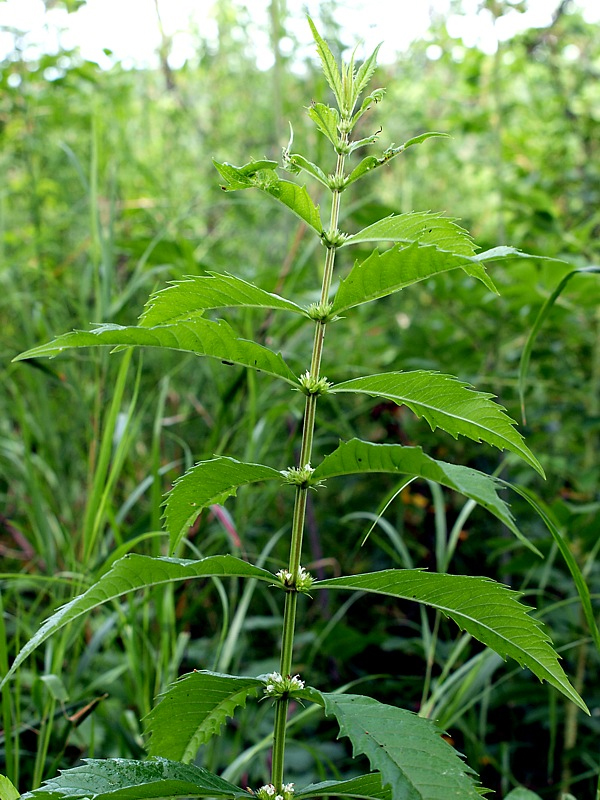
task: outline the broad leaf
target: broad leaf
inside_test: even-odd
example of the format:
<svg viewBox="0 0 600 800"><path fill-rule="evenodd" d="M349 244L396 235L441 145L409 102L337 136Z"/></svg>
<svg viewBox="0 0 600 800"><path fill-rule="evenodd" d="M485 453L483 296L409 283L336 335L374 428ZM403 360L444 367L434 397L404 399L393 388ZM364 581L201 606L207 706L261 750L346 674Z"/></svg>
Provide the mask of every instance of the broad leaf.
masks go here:
<svg viewBox="0 0 600 800"><path fill-rule="evenodd" d="M315 41L321 62L323 73L336 99L339 108L343 111L343 93L342 82L340 72L334 57L328 45L318 32L311 18L307 17Z"/></svg>
<svg viewBox="0 0 600 800"><path fill-rule="evenodd" d="M249 175L247 170L254 162L242 167L236 167L230 164L213 161L216 168L227 183L223 188L230 191L248 188L258 188L270 195L292 210L296 215L321 234L323 230L318 208L308 194L305 187L301 187L294 183L280 179L273 168L259 169Z"/></svg>
<svg viewBox="0 0 600 800"><path fill-rule="evenodd" d="M321 693L326 714L335 716L340 729L340 736L346 736L351 740L354 755L365 754L373 770L380 771L384 787L390 786L392 800L446 800L453 797L463 800L480 800L481 792L474 780L475 773L442 737L442 731L432 722L406 710L378 702L372 698L359 695L345 694Z"/></svg>
<svg viewBox="0 0 600 800"><path fill-rule="evenodd" d="M236 708L245 705L247 697L264 687L264 682L255 678L233 676L203 671L195 671L182 677L160 697L160 701L146 718L145 734L151 734L148 746L148 754L186 763L193 761L201 745L206 743L212 736L218 735L225 720L233 715Z"/></svg>
<svg viewBox="0 0 600 800"><path fill-rule="evenodd" d="M94 608L127 593L152 586L199 578L218 577L230 577L253 578L271 583L276 579L270 572L229 555L217 555L198 560L191 560L161 557L152 557L134 554L129 554L114 563L111 569L85 592L63 606L46 620L18 654L11 668L0 684L0 688L31 653L52 635L69 623L85 614Z"/></svg>
<svg viewBox="0 0 600 800"><path fill-rule="evenodd" d="M319 464L312 475L314 479L321 480L333 477L358 473L379 472L412 475L436 482L455 490L479 503L502 522L519 538L528 544L516 526L508 505L497 494L498 483L494 478L474 469L433 459L424 453L421 447L408 447L392 444L376 444L353 439L342 444Z"/></svg>
<svg viewBox="0 0 600 800"><path fill-rule="evenodd" d="M218 457L208 461L199 462L176 481L167 497L165 514L167 529L170 536L170 552L172 553L186 531L193 523L204 508L214 503L222 504L227 497L234 495L240 486L276 478L282 479L281 473L268 466L241 462L229 457Z"/></svg>
<svg viewBox="0 0 600 800"><path fill-rule="evenodd" d="M541 680L545 680L588 713L585 704L571 685L559 663L558 658L542 625L528 614L528 608L519 602L517 593L487 578L424 572L417 570L392 570L314 582L310 590L329 589L340 589L369 592L416 601L435 608L458 624L465 631L503 657L511 657L521 665L527 667Z"/></svg>
<svg viewBox="0 0 600 800"><path fill-rule="evenodd" d="M181 281L174 282L166 288L151 295L140 318L140 325L146 327L188 320L194 317L201 317L204 310L227 307L258 307L279 310L285 310L304 315L305 311L293 302L263 290L241 279L228 274L209 273L209 276L191 276Z"/></svg>
<svg viewBox="0 0 600 800"><path fill-rule="evenodd" d="M359 232L348 237L341 246L343 247L353 244L384 241L395 242L430 244L436 245L439 249L446 250L459 255L472 256L477 248L468 232L457 225L453 219L445 217L438 213L424 212L413 212L400 215L392 215L378 221Z"/></svg>
<svg viewBox="0 0 600 800"><path fill-rule="evenodd" d="M3 775L0 775L0 800L18 800L20 794L9 778Z"/></svg>
<svg viewBox="0 0 600 800"><path fill-rule="evenodd" d="M308 115L313 121L320 132L328 138L331 143L335 146L339 139L338 126L340 122L340 116L337 110L321 103L313 103L307 110Z"/></svg>
<svg viewBox="0 0 600 800"><path fill-rule="evenodd" d="M491 399L494 395L475 391L466 384L451 376L421 370L401 373L386 373L357 378L334 385L329 391L334 393L353 392L384 398L408 407L419 417L424 418L434 431L438 426L456 438L461 434L478 442L482 440L501 449L508 449L522 458L543 476L544 472L538 461L525 444L522 436L514 427L515 423L507 415L502 407Z"/></svg>
<svg viewBox="0 0 600 800"><path fill-rule="evenodd" d="M392 800L391 789L382 786L382 779L380 773L375 773L345 780L336 781L332 780L310 785L296 791L294 796L299 800L308 800L308 798L329 796L359 798L366 800Z"/></svg>
<svg viewBox="0 0 600 800"><path fill-rule="evenodd" d="M59 798L99 800L138 800L142 798L184 798L204 797L235 798L248 795L242 789L201 767L183 764L160 758L143 761L128 759L85 760L84 765L63 771L58 777L48 780L39 788L22 795L23 800L55 800Z"/></svg>
<svg viewBox="0 0 600 800"><path fill-rule="evenodd" d="M296 386L298 381L281 356L261 345L238 337L230 326L222 320L217 322L199 318L156 327L150 328L109 324L100 325L89 332L77 331L61 335L49 343L34 348L18 356L15 360L60 355L65 349L93 346L149 346L179 350L216 358L228 364L237 364L255 369L280 378Z"/></svg>
<svg viewBox="0 0 600 800"><path fill-rule="evenodd" d="M467 257L446 251L430 245L421 245L415 242L407 246L399 244L382 253L376 250L362 262L356 262L347 277L341 281L333 302L332 313L341 313L352 307L389 295L415 283L429 278L437 274L461 267L467 274L480 280L492 291L497 291L482 265L472 263Z"/></svg>

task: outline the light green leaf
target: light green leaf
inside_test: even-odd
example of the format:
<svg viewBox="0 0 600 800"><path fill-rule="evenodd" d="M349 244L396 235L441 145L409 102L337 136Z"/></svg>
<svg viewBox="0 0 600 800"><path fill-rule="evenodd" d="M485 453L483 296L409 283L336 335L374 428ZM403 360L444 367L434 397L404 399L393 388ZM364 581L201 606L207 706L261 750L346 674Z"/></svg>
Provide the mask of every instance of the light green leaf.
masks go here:
<svg viewBox="0 0 600 800"><path fill-rule="evenodd" d="M338 142L339 138L338 127L340 123L340 116L338 110L320 103L313 103L307 110L308 115L313 121L320 132L335 146Z"/></svg>
<svg viewBox="0 0 600 800"><path fill-rule="evenodd" d="M455 254L461 255L472 256L477 248L468 232L456 224L453 219L442 216L438 213L424 212L414 212L405 214L389 216L348 237L341 246L345 246L367 242L379 242L383 241L411 243L416 241L422 244L432 244L443 250L447 250Z"/></svg>
<svg viewBox="0 0 600 800"><path fill-rule="evenodd" d="M296 791L294 796L298 800L308 800L308 798L329 796L358 798L364 800L392 800L392 795L389 787L383 788L381 774L375 773L345 780L338 781L332 780L310 785Z"/></svg>
<svg viewBox="0 0 600 800"><path fill-rule="evenodd" d="M496 291L495 286L480 264L473 264L467 257L440 249L431 245L422 245L415 242L407 246L398 244L381 254L377 249L362 262L356 262L347 277L341 281L333 302L332 313L341 313L352 307L389 295L434 275L457 268L463 269L467 274L480 280L492 291Z"/></svg>
<svg viewBox="0 0 600 800"><path fill-rule="evenodd" d="M462 800L480 800L481 791L474 781L475 773L442 737L442 731L431 721L406 710L378 702L373 698L350 694L320 693L323 699L326 715L335 715L342 736L347 736L352 743L354 755L365 754L373 770L380 772L384 787L390 787L392 800L448 800L453 797Z"/></svg>
<svg viewBox="0 0 600 800"><path fill-rule="evenodd" d="M236 708L245 706L247 696L256 694L259 689L264 687L264 682L255 678L225 675L206 671L195 671L182 677L161 696L159 702L145 719L145 734L151 734L148 746L148 754L186 763L193 761L201 745L206 743L212 736L218 735L225 720L233 715Z"/></svg>
<svg viewBox="0 0 600 800"><path fill-rule="evenodd" d="M205 797L234 798L248 795L242 789L201 767L183 764L160 758L155 758L145 761L127 759L85 760L84 765L63 771L58 777L48 780L39 788L21 796L23 800L55 800L59 798L99 800L138 800L142 798L184 798Z"/></svg>
<svg viewBox="0 0 600 800"><path fill-rule="evenodd" d="M426 455L420 447L408 447L392 444L377 444L353 439L342 444L319 464L312 475L315 480L322 480L332 477L360 473L379 472L411 475L434 481L455 490L479 503L502 522L524 543L532 547L518 530L509 507L497 494L498 482L492 477L469 467L451 464L436 460Z"/></svg>
<svg viewBox="0 0 600 800"><path fill-rule="evenodd" d="M437 132L427 132L409 140L402 145L396 147L392 145L379 157L373 156L367 156L357 165L344 182L344 186L347 186L360 178L367 173L378 167L385 165L393 158L402 153L409 147L421 143L426 140L433 137L443 137L447 138L448 134Z"/></svg>
<svg viewBox="0 0 600 800"><path fill-rule="evenodd" d="M503 657L511 657L521 665L527 667L541 680L546 680L587 713L586 705L573 688L559 663L558 658L542 625L528 614L528 608L519 602L517 593L487 578L424 572L417 570L392 569L374 573L316 581L311 588L311 592L322 589L341 589L369 592L411 600L433 607L454 621L462 629Z"/></svg>
<svg viewBox="0 0 600 800"><path fill-rule="evenodd" d="M13 673L34 650L56 632L72 621L80 617L96 607L127 593L152 586L199 578L218 577L230 577L253 578L271 583L277 580L270 572L229 555L217 555L198 560L191 560L161 557L152 557L135 554L129 554L115 562L109 572L105 573L85 592L63 606L44 622L34 635L19 652L11 668L0 684L0 689Z"/></svg>
<svg viewBox="0 0 600 800"><path fill-rule="evenodd" d="M140 318L140 326L147 327L189 320L203 315L204 310L227 307L258 307L279 310L285 310L304 315L307 314L301 307L290 301L277 295L265 291L237 277L227 274L210 273L206 276L191 276L183 280L171 283L168 287L151 295Z"/></svg>
<svg viewBox="0 0 600 800"><path fill-rule="evenodd" d="M577 275L582 274L596 274L600 273L600 267L596 266L574 269L563 277L552 293L547 299L538 314L529 335L521 356L519 368L519 393L522 417L524 424L526 420L524 397L525 383L532 350L537 336L544 322L556 301L570 280Z"/></svg>
<svg viewBox="0 0 600 800"><path fill-rule="evenodd" d="M353 108L360 96L367 87L373 75L377 65L377 59L378 53L382 44L378 44L372 54L366 58L357 72L355 77L353 87L352 106Z"/></svg>
<svg viewBox="0 0 600 800"><path fill-rule="evenodd" d="M510 791L506 796L504 800L542 800L542 798L537 794L523 787L518 787ZM566 800L566 796L563 794L563 800Z"/></svg>
<svg viewBox="0 0 600 800"><path fill-rule="evenodd" d="M173 552L188 528L192 525L203 509L214 503L222 504L227 497L234 495L240 486L276 478L283 480L281 473L268 466L240 462L232 458L223 456L196 464L175 482L166 499L166 526L170 536L170 552Z"/></svg>
<svg viewBox="0 0 600 800"><path fill-rule="evenodd" d="M108 324L100 325L89 332L76 331L61 335L49 343L34 348L16 357L16 361L25 359L60 355L65 349L93 346L146 346L167 348L189 352L219 359L225 363L242 365L282 379L297 387L297 380L281 356L261 345L238 337L230 326L224 321L216 322L200 318L149 328Z"/></svg>
<svg viewBox="0 0 600 800"><path fill-rule="evenodd" d="M0 800L18 800L19 796L20 796L19 792L16 788L12 783L9 778L3 775L0 775Z"/></svg>
<svg viewBox="0 0 600 800"><path fill-rule="evenodd" d="M318 32L311 18L307 18L315 41L321 62L323 73L336 99L339 109L343 110L344 105L341 75L334 57L328 45L322 38Z"/></svg>
<svg viewBox="0 0 600 800"><path fill-rule="evenodd" d="M475 391L466 384L451 376L433 372L419 370L410 372L378 374L354 379L334 385L329 391L333 393L353 392L382 397L409 408L419 417L424 418L434 431L438 426L455 437L463 435L478 442L482 440L498 448L511 450L522 458L543 476L544 472L538 461L525 444L522 436L514 427L515 423L507 415L503 407L492 401L493 395Z"/></svg>
<svg viewBox="0 0 600 800"><path fill-rule="evenodd" d="M297 175L302 169L315 178L323 185L329 189L330 184L327 176L319 166L308 160L300 154L292 153L284 151L284 166L290 171Z"/></svg>
<svg viewBox="0 0 600 800"><path fill-rule="evenodd" d="M250 175L247 172L249 165L238 167L225 163L212 161L216 168L227 183L223 188L229 191L251 188L259 188L285 205L295 214L313 228L320 234L324 231L318 209L314 204L305 187L301 187L294 183L280 179L273 168L261 169Z"/></svg>

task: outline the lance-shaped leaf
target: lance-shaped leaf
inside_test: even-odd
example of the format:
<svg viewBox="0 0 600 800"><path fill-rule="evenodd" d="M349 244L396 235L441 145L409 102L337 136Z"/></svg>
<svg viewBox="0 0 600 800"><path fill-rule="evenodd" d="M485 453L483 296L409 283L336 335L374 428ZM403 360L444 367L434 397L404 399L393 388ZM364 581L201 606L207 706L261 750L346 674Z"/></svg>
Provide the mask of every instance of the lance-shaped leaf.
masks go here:
<svg viewBox="0 0 600 800"><path fill-rule="evenodd" d="M204 310L228 307L256 307L289 311L306 316L305 310L291 301L263 290L246 281L228 274L210 273L202 276L191 276L181 281L172 282L168 287L151 295L140 318L140 326L147 327L188 320L194 317L202 317Z"/></svg>
<svg viewBox="0 0 600 800"><path fill-rule="evenodd" d="M203 768L158 758L145 761L127 759L85 760L84 765L63 771L58 777L48 780L40 787L21 796L25 800L56 800L60 798L98 800L138 800L142 798L216 797L225 798L247 797L247 792Z"/></svg>
<svg viewBox="0 0 600 800"><path fill-rule="evenodd" d="M338 143L339 139L338 127L340 123L340 116L337 110L321 103L312 103L307 110L308 115L313 121L320 132L327 137L334 146Z"/></svg>
<svg viewBox="0 0 600 800"><path fill-rule="evenodd" d="M310 590L329 589L341 589L370 592L419 602L435 608L458 624L461 628L503 657L511 657L521 665L527 667L541 680L545 680L588 713L586 705L572 686L559 663L558 658L542 625L528 614L529 608L519 602L517 593L487 578L424 572L417 570L391 570L315 582Z"/></svg>
<svg viewBox="0 0 600 800"><path fill-rule="evenodd" d="M239 167L224 163L213 161L214 165L226 182L224 189L230 191L254 187L262 190L292 210L296 215L321 234L323 230L318 208L313 202L305 188L291 182L280 179L273 168L259 169L253 172L249 169L255 162Z"/></svg>
<svg viewBox="0 0 600 800"><path fill-rule="evenodd" d="M382 156L368 156L361 160L348 176L344 183L345 187L359 179L369 172L378 167L385 165L393 158L402 153L408 148L414 145L419 144L432 137L443 137L447 138L448 134L437 132L427 132L411 139L399 146L392 145L383 152Z"/></svg>
<svg viewBox="0 0 600 800"><path fill-rule="evenodd" d="M433 372L417 370L411 372L378 374L354 379L334 385L329 391L334 393L355 392L384 398L408 407L419 417L424 418L434 431L438 426L453 436L464 435L478 442L483 441L501 449L508 449L520 456L543 476L543 469L535 457L524 443L523 437L514 427L515 423L505 412L504 408L492 400L493 395L475 391L466 384L451 376Z"/></svg>
<svg viewBox="0 0 600 800"><path fill-rule="evenodd" d="M372 769L380 772L383 786L389 787L392 800L446 800L453 798L464 800L480 800L482 792L474 781L475 773L442 737L442 732L433 722L406 710L378 702L372 698L359 695L326 693L319 692L327 715L335 715L342 736L347 736L352 743L354 755L366 754Z"/></svg>
<svg viewBox="0 0 600 800"><path fill-rule="evenodd" d="M308 17L309 25L317 47L322 66L323 73L336 99L339 108L343 111L343 90L340 72L334 57L326 41L320 35L310 17Z"/></svg>
<svg viewBox="0 0 600 800"><path fill-rule="evenodd" d="M352 307L392 294L406 287L440 273L459 268L463 269L467 274L480 280L490 291L498 292L481 264L472 262L468 257L442 250L432 245L422 245L415 242L408 245L399 244L382 253L376 250L362 262L356 262L347 277L341 281L333 302L332 313L341 313Z"/></svg>
<svg viewBox="0 0 600 800"><path fill-rule="evenodd" d="M282 480L282 474L273 468L263 465L241 462L229 457L223 456L198 463L177 480L167 496L165 516L167 529L170 536L170 551L173 552L186 531L193 523L204 508L215 503L221 504L229 497L235 494L240 486L276 478Z"/></svg>
<svg viewBox="0 0 600 800"><path fill-rule="evenodd" d="M380 773L375 773L345 780L336 781L332 780L309 785L296 791L294 797L298 800L308 800L308 798L329 796L359 798L365 800L392 800L392 794L389 787L383 787Z"/></svg>
<svg viewBox="0 0 600 800"><path fill-rule="evenodd" d="M352 107L354 107L360 96L367 87L373 75L377 65L377 57L382 44L379 44L371 54L365 60L357 72L353 82L352 101Z"/></svg>
<svg viewBox="0 0 600 800"><path fill-rule="evenodd" d="M296 387L297 381L293 373L280 355L257 343L237 337L232 328L222 320L217 322L199 318L158 326L150 328L109 324L100 325L91 331L74 331L60 336L46 344L38 346L18 356L15 360L58 355L67 349L94 346L146 346L180 350L219 359L227 364L236 364L252 368L283 379Z"/></svg>
<svg viewBox="0 0 600 800"><path fill-rule="evenodd" d="M148 754L186 763L193 761L201 745L206 743L212 736L218 735L225 720L233 715L237 707L245 706L247 697L256 694L260 688L264 688L264 683L256 678L233 676L204 671L195 671L182 677L160 697L160 701L145 719L145 734L151 734L148 746Z"/></svg>
<svg viewBox="0 0 600 800"><path fill-rule="evenodd" d="M378 221L346 239L340 247L358 243L387 241L408 243L416 242L435 245L440 249L460 255L473 256L477 248L468 232L456 224L453 219L445 217L438 213L424 212L413 212L400 215L392 215Z"/></svg>
<svg viewBox="0 0 600 800"><path fill-rule="evenodd" d="M394 444L377 444L353 439L342 444L317 466L312 477L316 480L345 475L374 472L402 474L416 476L439 483L460 493L480 504L507 526L518 538L531 547L518 529L509 507L499 496L497 492L498 484L494 478L471 468L435 460L424 453L421 447L406 447Z"/></svg>
<svg viewBox="0 0 600 800"><path fill-rule="evenodd" d="M191 560L163 557L152 557L135 554L128 554L114 563L111 569L97 580L89 589L60 608L46 620L18 654L9 671L0 684L0 688L31 653L58 630L96 607L130 592L153 586L198 578L227 577L253 578L270 583L277 582L275 577L269 572L230 555L217 555L198 560Z"/></svg>

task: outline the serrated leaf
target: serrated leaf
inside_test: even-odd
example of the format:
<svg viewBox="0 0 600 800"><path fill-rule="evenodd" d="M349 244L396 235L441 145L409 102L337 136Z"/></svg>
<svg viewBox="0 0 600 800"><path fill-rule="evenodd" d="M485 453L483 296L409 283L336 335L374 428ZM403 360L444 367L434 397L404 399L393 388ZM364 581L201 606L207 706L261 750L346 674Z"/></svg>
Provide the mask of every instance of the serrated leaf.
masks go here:
<svg viewBox="0 0 600 800"><path fill-rule="evenodd" d="M322 38L318 32L311 18L307 18L315 41L321 62L323 73L336 99L339 109L343 110L344 105L343 100L343 92L341 75L334 57L328 45Z"/></svg>
<svg viewBox="0 0 600 800"><path fill-rule="evenodd" d="M216 168L228 184L223 188L229 191L251 188L258 188L288 207L295 214L313 228L320 234L324 231L319 213L319 207L314 204L305 187L280 179L274 169L261 169L250 175L247 174L248 164L238 168L229 164L212 161Z"/></svg>
<svg viewBox="0 0 600 800"><path fill-rule="evenodd" d="M542 625L528 614L528 608L519 602L517 593L487 578L424 572L417 570L392 569L374 573L316 581L310 591L325 589L343 589L368 592L416 601L435 608L458 624L461 628L503 657L511 657L521 665L527 667L541 680L546 680L587 713L587 707L570 683L559 663L558 658Z"/></svg>
<svg viewBox="0 0 600 800"><path fill-rule="evenodd" d="M256 693L265 684L256 678L232 676L206 671L195 671L182 677L161 696L158 703L145 719L145 733L151 735L148 745L148 754L186 763L193 761L200 746L219 733L226 719L234 714L236 708L245 706L247 697Z"/></svg>
<svg viewBox="0 0 600 800"><path fill-rule="evenodd" d="M263 290L246 281L228 274L211 273L207 275L187 277L183 280L173 282L167 287L151 295L140 318L140 326L147 327L188 320L195 317L201 317L205 310L227 307L256 307L290 311L294 313L305 315L305 310L291 301Z"/></svg>
<svg viewBox="0 0 600 800"><path fill-rule="evenodd" d="M420 281L425 280L437 274L458 268L462 269L469 275L481 281L490 290L496 292L495 286L481 265L472 263L467 257L440 249L432 245L424 245L414 242L407 246L399 244L382 253L376 250L362 262L356 262L347 277L341 281L333 302L332 313L340 313L358 305L390 295Z"/></svg>
<svg viewBox="0 0 600 800"><path fill-rule="evenodd" d="M233 798L248 795L242 789L201 767L179 763L160 758L156 758L145 761L126 759L85 760L84 765L62 771L60 775L47 781L39 788L22 795L22 800L55 800L59 798L99 800L138 800L142 798L214 797Z"/></svg>
<svg viewBox="0 0 600 800"><path fill-rule="evenodd" d="M467 384L451 376L433 372L417 370L409 372L386 373L353 379L335 385L328 390L333 393L354 392L384 398L408 407L419 417L424 418L434 431L438 426L456 438L463 435L478 442L483 441L501 449L507 449L517 454L544 477L543 469L528 447L503 408L492 400L493 395L475 391Z"/></svg>
<svg viewBox="0 0 600 800"><path fill-rule="evenodd" d="M461 493L484 507L510 529L518 538L531 547L518 529L509 507L497 494L498 482L492 477L469 467L451 464L436 460L425 454L421 447L406 447L394 444L377 444L353 439L345 443L342 443L315 468L313 475L314 480L323 480L333 477L360 473L379 472L411 475L434 481Z"/></svg>
<svg viewBox="0 0 600 800"><path fill-rule="evenodd" d="M74 331L60 336L46 344L38 346L16 357L15 361L31 358L55 356L67 349L94 346L146 346L180 350L219 359L226 363L242 365L282 379L296 386L298 381L281 356L261 345L238 337L230 326L224 321L217 322L200 318L149 328L108 324L100 325L91 331Z"/></svg>
<svg viewBox="0 0 600 800"><path fill-rule="evenodd" d="M214 503L222 504L227 497L234 495L240 486L276 478L282 480L282 474L269 466L240 462L232 458L223 456L196 464L175 482L167 496L165 516L167 529L170 537L170 553L174 551L186 531L193 523L203 509Z"/></svg>
<svg viewBox="0 0 600 800"><path fill-rule="evenodd" d="M88 590L60 608L44 622L34 635L19 652L10 669L0 684L0 688L31 653L58 630L96 607L130 592L152 586L199 578L220 577L230 577L253 578L271 583L276 579L269 572L230 555L217 555L198 560L192 560L129 554L114 563L110 571L101 576Z"/></svg>
<svg viewBox="0 0 600 800"><path fill-rule="evenodd" d="M416 242L435 245L442 250L447 250L455 254L473 256L477 248L468 232L456 224L453 219L442 216L438 213L426 212L413 212L400 215L392 215L378 221L346 239L341 247L359 243L388 241L409 243Z"/></svg>
<svg viewBox="0 0 600 800"><path fill-rule="evenodd" d="M338 126L340 122L340 116L337 110L321 103L313 103L307 110L308 115L313 121L320 132L335 146L339 139Z"/></svg>
<svg viewBox="0 0 600 800"><path fill-rule="evenodd" d="M308 798L330 796L358 798L364 800L392 800L392 795L389 787L383 787L380 773L374 773L345 780L337 781L332 780L310 785L296 791L294 797L298 800L308 800Z"/></svg>
<svg viewBox="0 0 600 800"><path fill-rule="evenodd" d="M314 163L308 160L300 154L286 152L284 156L286 168L292 172L297 173L303 170L314 177L323 185L329 189L329 180L321 168Z"/></svg>
<svg viewBox="0 0 600 800"><path fill-rule="evenodd" d="M474 772L442 737L442 732L433 722L406 710L378 702L372 698L359 695L322 693L326 715L335 715L340 731L339 736L347 736L352 743L354 755L363 754L368 758L372 769L381 772L383 786L390 786L392 800L480 800L482 792L474 781Z"/></svg>
<svg viewBox="0 0 600 800"><path fill-rule="evenodd" d="M378 53L382 44L378 44L372 54L366 58L358 70L354 79L352 105L353 108L362 93L367 87L373 75L377 65L377 59Z"/></svg>

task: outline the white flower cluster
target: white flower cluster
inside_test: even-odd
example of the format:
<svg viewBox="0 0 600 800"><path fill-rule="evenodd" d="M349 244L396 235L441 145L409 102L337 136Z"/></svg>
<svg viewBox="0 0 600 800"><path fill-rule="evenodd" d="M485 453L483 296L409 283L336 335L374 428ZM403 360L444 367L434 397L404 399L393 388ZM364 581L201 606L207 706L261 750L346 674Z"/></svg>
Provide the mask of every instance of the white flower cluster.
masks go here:
<svg viewBox="0 0 600 800"><path fill-rule="evenodd" d="M295 581L291 571L287 569L281 569L276 574L284 587L295 589L299 592L307 592L313 584L314 579L310 573L303 567L299 567Z"/></svg>
<svg viewBox="0 0 600 800"><path fill-rule="evenodd" d="M283 784L282 793L277 793L273 784L267 784L261 787L256 791L255 796L260 800L292 800L294 793L294 783Z"/></svg>
<svg viewBox="0 0 600 800"><path fill-rule="evenodd" d="M296 691L304 689L305 684L298 675L283 677L279 672L274 672L267 675L265 691L265 695L274 698L279 698L285 695L290 696Z"/></svg>

